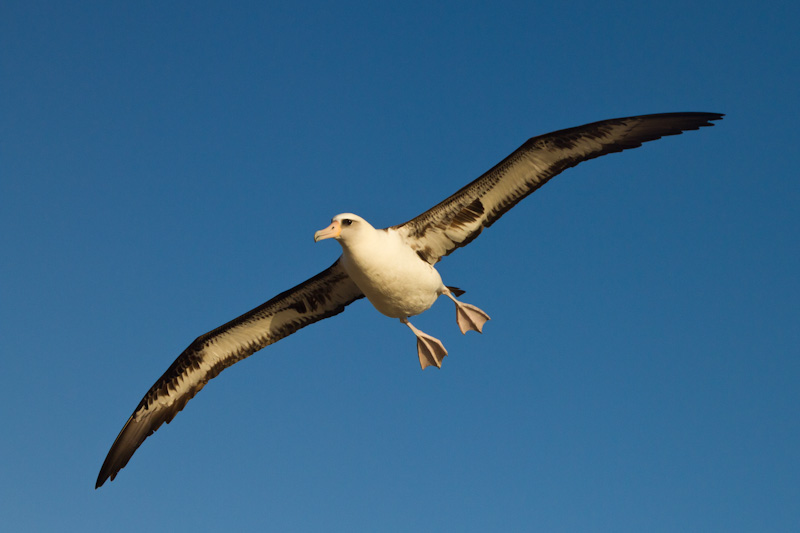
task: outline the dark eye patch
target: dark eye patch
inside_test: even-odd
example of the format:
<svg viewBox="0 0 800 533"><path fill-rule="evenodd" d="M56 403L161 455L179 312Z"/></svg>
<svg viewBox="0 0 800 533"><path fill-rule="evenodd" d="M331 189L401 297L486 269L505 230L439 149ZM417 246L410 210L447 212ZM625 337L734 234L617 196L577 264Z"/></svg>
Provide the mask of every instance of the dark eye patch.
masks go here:
<svg viewBox="0 0 800 533"><path fill-rule="evenodd" d="M341 223L344 226L350 226L353 222L352 220L348 219L343 219Z"/></svg>

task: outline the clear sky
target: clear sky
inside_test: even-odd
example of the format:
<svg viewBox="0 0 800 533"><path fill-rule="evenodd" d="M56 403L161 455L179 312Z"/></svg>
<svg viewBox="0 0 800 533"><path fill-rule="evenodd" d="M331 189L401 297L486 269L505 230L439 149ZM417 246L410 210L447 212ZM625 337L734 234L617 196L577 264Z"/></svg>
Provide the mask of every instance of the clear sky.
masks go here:
<svg viewBox="0 0 800 533"><path fill-rule="evenodd" d="M0 9L0 333L2 353L0 420L0 516L8 531L280 530L286 531L800 531L800 186L798 182L799 9L796 2L513 2L281 3L259 2L25 2L5 1ZM145 442L116 480L95 491L95 478L111 443L144 393L191 340L324 269L341 253L335 241L312 242L312 235L339 212L357 212L379 228L409 220L484 172L532 136L607 118L670 111L725 112L718 125L591 161L567 171L513 209L476 241L440 262L442 277L493 318L481 334L460 335L451 303L445 299L414 321L450 349L442 369L420 370L413 335L397 321L380 315L365 300L264 350L215 378L174 420Z"/></svg>

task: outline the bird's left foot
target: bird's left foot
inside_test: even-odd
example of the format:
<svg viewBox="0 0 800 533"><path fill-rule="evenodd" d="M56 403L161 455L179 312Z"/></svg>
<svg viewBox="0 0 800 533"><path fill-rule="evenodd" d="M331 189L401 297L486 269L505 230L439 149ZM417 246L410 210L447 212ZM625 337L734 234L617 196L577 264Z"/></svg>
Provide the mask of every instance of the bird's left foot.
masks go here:
<svg viewBox="0 0 800 533"><path fill-rule="evenodd" d="M406 317L399 319L412 330L417 338L417 347L419 360L422 370L429 366L434 366L441 369L442 359L447 355L447 351L439 340L421 331L411 324Z"/></svg>
<svg viewBox="0 0 800 533"><path fill-rule="evenodd" d="M429 335L423 333L417 335L417 347L419 360L422 370L429 366L435 366L441 369L442 359L447 355L447 351L439 340Z"/></svg>

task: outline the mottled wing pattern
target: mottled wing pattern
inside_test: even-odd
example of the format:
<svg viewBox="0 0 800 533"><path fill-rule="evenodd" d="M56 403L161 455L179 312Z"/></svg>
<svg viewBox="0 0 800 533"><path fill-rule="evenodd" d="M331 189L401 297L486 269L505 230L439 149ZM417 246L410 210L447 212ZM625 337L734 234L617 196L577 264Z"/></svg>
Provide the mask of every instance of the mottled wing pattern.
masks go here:
<svg viewBox="0 0 800 533"><path fill-rule="evenodd" d="M111 448L99 473L96 486L101 486L108 478L112 480L127 463L141 443L165 422L169 423L191 398L224 369L277 341L312 323L342 312L347 305L363 296L337 260L331 267L288 291L282 293L260 306L216 329L197 338L173 363L148 391L122 429Z"/></svg>
<svg viewBox="0 0 800 533"><path fill-rule="evenodd" d="M465 246L516 204L562 171L584 161L607 154L638 147L645 142L713 125L710 121L721 119L723 114L686 112L646 115L607 120L558 131L532 138L490 170L437 205L410 221L394 227L423 259L433 264L459 247Z"/></svg>

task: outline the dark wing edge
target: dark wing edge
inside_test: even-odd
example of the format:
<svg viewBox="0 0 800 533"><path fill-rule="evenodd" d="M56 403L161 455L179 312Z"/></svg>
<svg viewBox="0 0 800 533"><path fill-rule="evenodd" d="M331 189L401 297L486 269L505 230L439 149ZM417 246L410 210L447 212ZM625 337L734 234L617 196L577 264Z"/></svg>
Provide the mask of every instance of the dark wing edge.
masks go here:
<svg viewBox="0 0 800 533"><path fill-rule="evenodd" d="M147 392L116 438L102 466L97 479L96 488L102 486L107 479L113 480L121 469L126 465L138 447L165 422L169 423L204 386L224 369L308 325L342 312L346 306L364 296L337 261L331 267L302 283L276 296L262 305L199 337L186 348Z"/></svg>
<svg viewBox="0 0 800 533"><path fill-rule="evenodd" d="M469 243L510 209L559 173L584 161L612 153L638 147L645 142L713 125L711 121L723 119L723 113L683 112L645 115L605 120L554 132L532 138L487 172L435 206L411 220L394 227L422 258L433 264L456 249Z"/></svg>

